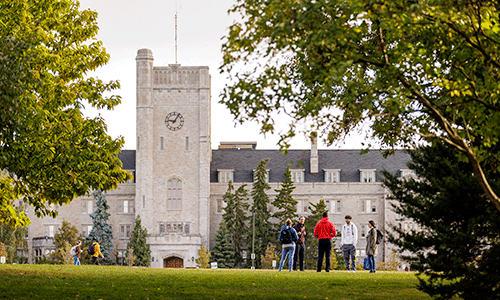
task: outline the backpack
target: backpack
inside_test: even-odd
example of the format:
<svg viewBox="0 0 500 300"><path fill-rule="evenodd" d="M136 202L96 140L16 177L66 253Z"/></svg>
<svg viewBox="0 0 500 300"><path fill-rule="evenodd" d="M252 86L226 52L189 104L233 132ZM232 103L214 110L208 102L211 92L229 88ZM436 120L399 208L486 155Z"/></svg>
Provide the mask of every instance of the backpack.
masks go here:
<svg viewBox="0 0 500 300"><path fill-rule="evenodd" d="M291 228L289 228L287 229L282 231L280 238L280 242L283 244L290 244L292 243L292 239Z"/></svg>
<svg viewBox="0 0 500 300"><path fill-rule="evenodd" d="M76 248L77 246L76 245L74 246L70 249L70 254L71 256L75 256L76 254Z"/></svg>
<svg viewBox="0 0 500 300"><path fill-rule="evenodd" d="M87 251L89 255L94 255L95 253L94 245L95 244L91 243L88 248Z"/></svg>
<svg viewBox="0 0 500 300"><path fill-rule="evenodd" d="M383 236L382 232L378 229L376 229L377 231L377 235L376 244L380 244L382 241L384 236Z"/></svg>

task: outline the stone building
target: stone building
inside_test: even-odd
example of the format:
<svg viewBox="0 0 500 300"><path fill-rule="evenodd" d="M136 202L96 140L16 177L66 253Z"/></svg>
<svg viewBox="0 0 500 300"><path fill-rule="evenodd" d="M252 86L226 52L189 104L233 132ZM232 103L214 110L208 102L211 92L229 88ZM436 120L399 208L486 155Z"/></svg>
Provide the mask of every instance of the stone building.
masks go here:
<svg viewBox="0 0 500 300"><path fill-rule="evenodd" d="M338 227L342 226L345 214L351 214L359 229L358 260L364 257L364 236L367 231L368 220L374 219L379 228L396 218L391 212L386 198L388 192L380 182L382 169L403 176L409 174L406 165L410 155L398 150L395 155L384 159L379 151L370 151L362 156L359 150L318 150L316 141L312 140L310 149L300 150L290 150L287 156L277 150L257 150L254 142L221 143L217 149L212 150L210 136L211 112L210 107L211 97L209 67L187 67L176 64L165 66L154 66L154 60L151 50L141 49L136 56L137 78L136 150L124 150L119 155L125 169L134 174L134 180L120 185L117 190L105 192L110 209L109 223L113 229L113 241L118 261L122 260L133 228L136 215L141 215L142 224L148 231L147 243L151 246L152 267L176 266L183 267L196 267L197 250L202 246L213 248L215 234L222 219L223 207L222 197L227 189L227 183L232 180L236 188L245 183L250 186L253 181L253 172L261 159L269 158L268 167L271 199L276 195L274 191L284 178L284 172L289 163L296 189L293 194L298 203L297 208L300 215L309 215L308 205L323 199L327 202L331 221ZM64 219L76 226L85 237L93 226L89 215L95 208L95 202L90 196L76 198L71 204L58 208L59 214L55 219L49 218L37 219L28 209L28 214L32 221L28 231L30 261L53 250L50 242ZM387 245L382 246L376 261L384 261L387 256Z"/></svg>

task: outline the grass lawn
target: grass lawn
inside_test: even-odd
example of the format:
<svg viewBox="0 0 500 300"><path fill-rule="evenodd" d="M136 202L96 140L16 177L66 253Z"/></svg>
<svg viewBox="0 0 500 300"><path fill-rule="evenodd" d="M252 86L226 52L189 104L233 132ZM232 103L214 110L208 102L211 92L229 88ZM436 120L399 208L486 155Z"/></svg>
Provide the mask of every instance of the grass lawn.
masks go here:
<svg viewBox="0 0 500 300"><path fill-rule="evenodd" d="M417 279L413 273L397 272L378 272L372 275L366 271L359 271L355 273L348 273L344 271L335 271L318 273L314 271L296 272L269 270L259 270L161 269L110 266L36 265L6 265L0 265L0 299L177 299L350 299L430 299L430 297L416 289Z"/></svg>

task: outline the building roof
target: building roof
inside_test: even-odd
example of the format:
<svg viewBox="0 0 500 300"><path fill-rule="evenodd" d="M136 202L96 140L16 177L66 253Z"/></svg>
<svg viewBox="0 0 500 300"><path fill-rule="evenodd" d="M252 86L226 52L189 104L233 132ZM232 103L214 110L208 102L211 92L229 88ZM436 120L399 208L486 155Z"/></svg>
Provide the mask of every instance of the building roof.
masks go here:
<svg viewBox="0 0 500 300"><path fill-rule="evenodd" d="M407 163L410 159L410 155L406 152L402 150L397 150L395 154L384 159L382 151L376 150L371 150L364 154L360 154L361 150L318 150L318 167L319 172L316 174L310 174L310 150L289 150L286 156L280 151L276 150L222 149L212 150L212 158L210 174L210 182L217 182L217 170L226 169L230 169L234 170L234 182L253 182L253 170L257 167L260 160L268 158L270 159L266 167L269 171L269 182L279 182L284 180L284 173L288 164L292 164L289 169L305 169L305 182L324 182L324 169L341 169L340 182L360 182L359 169L376 169L376 177L378 182L382 176L381 170L386 170L395 175L398 175L401 169L407 169Z"/></svg>
<svg viewBox="0 0 500 300"><path fill-rule="evenodd" d="M119 154L118 152L118 157L121 161L123 165L123 169L126 170L135 170L136 166L136 150L122 150Z"/></svg>

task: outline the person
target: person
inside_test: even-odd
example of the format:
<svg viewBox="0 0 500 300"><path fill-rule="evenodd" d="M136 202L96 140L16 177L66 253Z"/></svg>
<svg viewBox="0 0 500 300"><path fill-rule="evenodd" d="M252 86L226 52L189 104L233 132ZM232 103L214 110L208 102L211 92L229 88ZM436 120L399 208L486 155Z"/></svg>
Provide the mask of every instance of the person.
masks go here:
<svg viewBox="0 0 500 300"><path fill-rule="evenodd" d="M305 245L305 238L307 233L306 232L304 224L305 222L305 217L301 216L296 224L293 225L293 227L296 231L298 236L298 241L297 239L295 250L293 264L293 270L296 271L297 269L297 259L299 262L299 267L300 271L304 271L304 267Z"/></svg>
<svg viewBox="0 0 500 300"><path fill-rule="evenodd" d="M100 250L100 246L98 241L97 240L93 242L94 248L94 254L92 256L92 264L99 265L99 257L102 257L103 259L103 255Z"/></svg>
<svg viewBox="0 0 500 300"><path fill-rule="evenodd" d="M314 231L314 236L318 238L318 251L317 272L321 272L322 264L323 260L323 256L325 256L325 271L329 273L330 267L330 259L332 248L332 238L336 236L336 230L334 224L329 221L327 212L323 212L323 217L316 225Z"/></svg>
<svg viewBox="0 0 500 300"><path fill-rule="evenodd" d="M370 273L374 273L376 272L374 256L375 255L377 254L377 246L378 246L376 242L377 240L377 231L374 220L370 220L368 223L369 229L366 239L366 252L368 260L368 267L370 271Z"/></svg>
<svg viewBox="0 0 500 300"><path fill-rule="evenodd" d="M77 241L77 244L71 248L70 253L73 256L74 260L74 265L81 265L80 260L80 255L82 251L81 248L81 241Z"/></svg>
<svg viewBox="0 0 500 300"><path fill-rule="evenodd" d="M355 257L356 245L358 237L358 233L357 228L355 224L351 222L352 218L350 215L345 215L345 223L342 227L341 238L341 246L343 253L344 259L346 264L346 268L348 272L355 272L356 268L356 262Z"/></svg>
<svg viewBox="0 0 500 300"><path fill-rule="evenodd" d="M282 241L282 256L279 265L279 271L281 271L286 258L288 255L289 267L289 271L291 272L293 268L293 258L295 250L295 242L299 239L295 230L292 226L292 222L290 219L286 219L286 224L282 226L279 236L279 240ZM284 232L288 230L290 233L290 240L284 240L283 238L289 234Z"/></svg>

